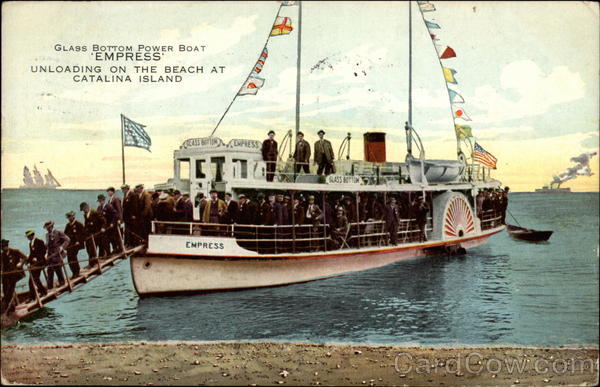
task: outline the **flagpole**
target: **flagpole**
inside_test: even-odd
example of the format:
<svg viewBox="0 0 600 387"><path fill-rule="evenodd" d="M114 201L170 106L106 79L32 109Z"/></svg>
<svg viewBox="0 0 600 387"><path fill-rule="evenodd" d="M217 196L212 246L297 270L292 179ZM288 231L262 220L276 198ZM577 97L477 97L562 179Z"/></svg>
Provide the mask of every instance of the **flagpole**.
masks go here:
<svg viewBox="0 0 600 387"><path fill-rule="evenodd" d="M302 26L302 1L298 1L298 27L297 50L297 74L296 97L296 128L295 126L296 142L297 140L297 136L300 129L300 93L301 71L301 32Z"/></svg>
<svg viewBox="0 0 600 387"><path fill-rule="evenodd" d="M211 133L209 137L212 137L215 132L233 104L243 87L246 82L251 75L254 70L253 66L252 69L242 84L227 108L219 120L217 124ZM261 54L262 54L268 43L270 39L273 27L278 17L284 3L281 3L278 10L273 23L270 30L269 29L269 34L263 47Z"/></svg>
<svg viewBox="0 0 600 387"><path fill-rule="evenodd" d="M121 128L122 156L122 184L125 184L126 180L125 179L125 166L124 147L124 117L122 113L121 116Z"/></svg>

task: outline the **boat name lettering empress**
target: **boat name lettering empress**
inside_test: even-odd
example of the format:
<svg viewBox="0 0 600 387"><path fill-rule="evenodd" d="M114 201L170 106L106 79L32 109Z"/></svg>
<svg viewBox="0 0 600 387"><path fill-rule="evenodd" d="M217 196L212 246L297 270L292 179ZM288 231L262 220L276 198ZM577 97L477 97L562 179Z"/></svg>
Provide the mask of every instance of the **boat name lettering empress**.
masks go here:
<svg viewBox="0 0 600 387"><path fill-rule="evenodd" d="M186 241L186 248L190 249L194 248L209 249L224 249L224 243L222 242L200 242Z"/></svg>

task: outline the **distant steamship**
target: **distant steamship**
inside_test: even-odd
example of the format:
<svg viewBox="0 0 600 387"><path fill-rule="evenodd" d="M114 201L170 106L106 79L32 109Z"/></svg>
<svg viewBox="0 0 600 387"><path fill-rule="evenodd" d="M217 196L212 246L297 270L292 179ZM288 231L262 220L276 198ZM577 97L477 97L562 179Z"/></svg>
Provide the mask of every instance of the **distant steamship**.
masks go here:
<svg viewBox="0 0 600 387"><path fill-rule="evenodd" d="M33 171L32 169L33 175L32 174L27 166L24 166L23 173L23 185L20 186L21 189L55 189L61 185L56 179L53 175L51 171L47 168L47 174L44 176L40 173L35 164L34 163Z"/></svg>

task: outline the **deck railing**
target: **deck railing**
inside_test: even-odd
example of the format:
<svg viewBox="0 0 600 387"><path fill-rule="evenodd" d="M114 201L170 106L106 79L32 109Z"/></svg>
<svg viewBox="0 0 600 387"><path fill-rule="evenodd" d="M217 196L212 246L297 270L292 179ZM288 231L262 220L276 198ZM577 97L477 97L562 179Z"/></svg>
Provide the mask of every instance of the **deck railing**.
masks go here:
<svg viewBox="0 0 600 387"><path fill-rule="evenodd" d="M371 220L364 222L350 223L346 234L333 233L329 224L268 225L223 224L211 223L159 221L152 222L152 233L163 235L218 236L229 238L234 238L240 247L263 254L291 253L334 250L341 248L356 248L374 246L383 246L389 244L389 233L383 220ZM421 234L415 219L401 219L397 234L399 243L408 243L420 241ZM431 231L430 222L427 223L426 231Z"/></svg>
<svg viewBox="0 0 600 387"><path fill-rule="evenodd" d="M491 209L489 210L485 210L480 212L479 217L481 221L481 229L486 230L494 228L500 226L502 223L502 212Z"/></svg>

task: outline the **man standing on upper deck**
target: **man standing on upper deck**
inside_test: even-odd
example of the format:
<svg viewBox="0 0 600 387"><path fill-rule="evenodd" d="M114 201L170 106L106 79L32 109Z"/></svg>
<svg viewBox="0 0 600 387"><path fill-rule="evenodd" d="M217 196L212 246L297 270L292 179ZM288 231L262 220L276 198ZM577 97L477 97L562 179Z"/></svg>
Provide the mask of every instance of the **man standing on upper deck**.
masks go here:
<svg viewBox="0 0 600 387"><path fill-rule="evenodd" d="M48 288L53 288L53 281L54 273L56 273L59 282L59 286L63 285L65 281L62 268L63 264L63 254L66 254L66 249L70 242L70 238L63 232L54 228L54 221L48 220L43 226L47 231L46 237L47 255L48 269L47 280Z"/></svg>
<svg viewBox="0 0 600 387"><path fill-rule="evenodd" d="M317 174L320 175L324 174L328 175L336 172L333 163L335 157L334 152L331 144L329 141L324 139L325 132L322 130L318 131L319 140L316 141L314 147L315 153L314 157L314 161L318 166Z"/></svg>
<svg viewBox="0 0 600 387"><path fill-rule="evenodd" d="M268 139L264 140L262 147L262 155L265 162L267 171L266 176L267 181L272 182L274 178L274 175L276 167L277 158L278 154L277 143L274 139L275 133L272 129L268 133Z"/></svg>
<svg viewBox="0 0 600 387"><path fill-rule="evenodd" d="M78 251L84 248L85 228L83 224L75 219L75 211L70 211L65 214L68 221L64 231L71 241L70 245L67 249L67 258L73 277L78 277L80 270L80 266L78 260Z"/></svg>
<svg viewBox="0 0 600 387"><path fill-rule="evenodd" d="M11 303L13 296L16 300L15 290L17 282L25 276L22 270L22 266L27 257L22 252L17 249L9 248L9 241L5 239L1 239L1 249L2 249L0 261L2 276L2 284L3 296L1 304L1 313L13 312L18 301Z"/></svg>
<svg viewBox="0 0 600 387"><path fill-rule="evenodd" d="M304 140L304 134L301 132L297 132L297 141L296 146L293 157L295 162L295 173L299 173L302 169L305 173L309 173L309 161L311 154L311 150L310 146L308 142Z"/></svg>

